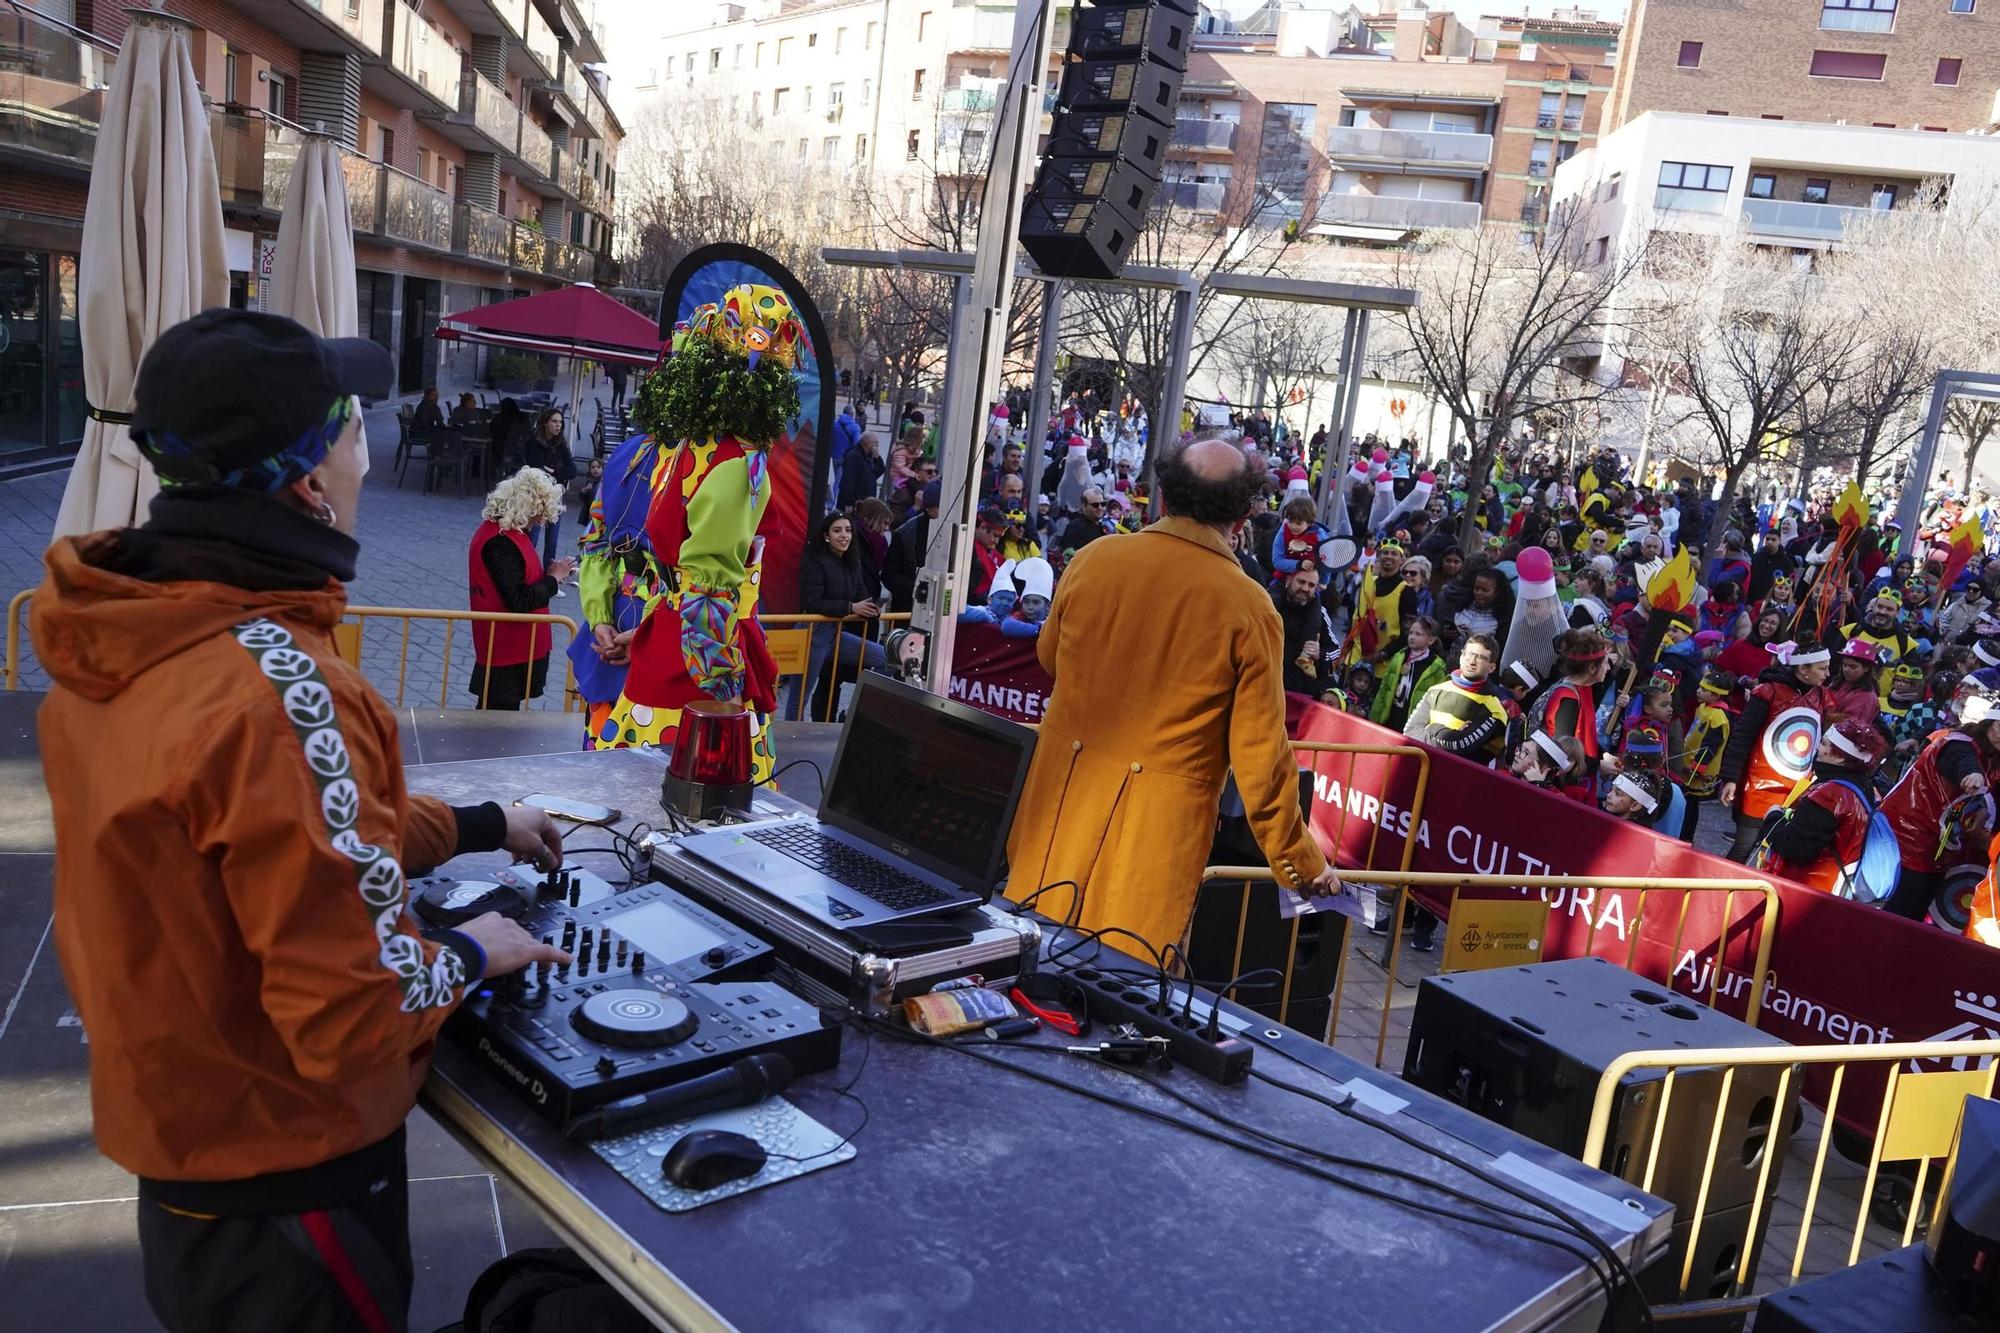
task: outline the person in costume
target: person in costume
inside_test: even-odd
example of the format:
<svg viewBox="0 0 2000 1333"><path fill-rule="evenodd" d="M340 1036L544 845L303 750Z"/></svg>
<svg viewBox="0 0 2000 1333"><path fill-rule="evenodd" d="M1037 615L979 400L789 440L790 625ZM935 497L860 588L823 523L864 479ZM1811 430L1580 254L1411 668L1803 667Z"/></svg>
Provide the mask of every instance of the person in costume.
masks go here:
<svg viewBox="0 0 2000 1333"><path fill-rule="evenodd" d="M1000 620L999 627L1003 635L1014 638L1033 638L1038 636L1052 603L1055 575L1053 568L1048 561L1038 556L1031 556L1016 563L1012 572L1012 578L1019 591L1010 613Z"/></svg>
<svg viewBox="0 0 2000 1333"><path fill-rule="evenodd" d="M1861 639L1852 639L1843 645L1837 657L1836 674L1826 686L1830 700L1829 721L1836 717L1847 717L1874 726L1880 715L1883 692L1880 688L1878 650L1875 644Z"/></svg>
<svg viewBox="0 0 2000 1333"><path fill-rule="evenodd" d="M1476 762L1490 762L1509 753L1519 719L1518 709L1493 679L1499 645L1486 634L1469 635L1460 649L1459 668L1424 694L1413 708L1403 730L1406 736Z"/></svg>
<svg viewBox="0 0 2000 1333"><path fill-rule="evenodd" d="M1791 575L1779 572L1772 577L1766 596L1755 604L1751 611L1753 621L1760 621L1767 615L1775 615L1778 619L1778 628L1772 632L1773 636L1783 631L1784 627L1790 625L1798 612L1794 581Z"/></svg>
<svg viewBox="0 0 2000 1333"><path fill-rule="evenodd" d="M763 550L757 530L772 494L768 450L801 411L794 369L805 334L785 295L773 287L746 284L730 289L719 304L700 307L674 332L671 355L640 389L632 414L647 436L676 442L659 455L645 531L665 581L632 639L626 686L596 738L597 745L672 745L684 709L697 702L742 703L752 714L753 781L766 781L776 769L769 720L775 706L776 669L755 616Z"/></svg>
<svg viewBox="0 0 2000 1333"><path fill-rule="evenodd" d="M1840 633L1848 641L1860 640L1873 644L1877 650L1877 667L1892 667L1908 655L1916 644L1899 623L1903 605L1900 595L1893 590L1886 589L1870 599L1860 620L1843 626ZM1887 681L1878 682L1879 694L1887 694Z"/></svg>
<svg viewBox="0 0 2000 1333"><path fill-rule="evenodd" d="M530 534L560 517L563 501L562 488L543 470L526 466L492 488L468 549L469 606L473 611L546 614L551 601L576 562L562 557L545 565ZM540 698L545 686L554 631L548 625L497 621L473 626L474 666L467 687L482 709L515 711L528 699Z"/></svg>
<svg viewBox="0 0 2000 1333"><path fill-rule="evenodd" d="M1759 841L1763 817L1785 802L1809 775L1812 758L1817 753L1829 701L1823 687L1830 671L1831 653L1823 647L1782 644L1773 649L1774 664L1761 675L1732 731L1720 765L1717 798L1730 809L1736 823L1736 835L1728 857L1745 863Z"/></svg>
<svg viewBox="0 0 2000 1333"><path fill-rule="evenodd" d="M1961 682L1956 723L1934 733L1880 805L1894 830L1900 847L1902 872L1895 891L1880 905L1889 912L1914 920L1923 920L1950 870L1965 860L1962 853L1949 847L1941 831L1946 815L1961 798L1989 794L2000 777L2000 695L1967 681Z"/></svg>
<svg viewBox="0 0 2000 1333"><path fill-rule="evenodd" d="M1876 809L1872 794L1873 778L1889 747L1879 728L1842 717L1827 726L1814 764L1814 784L1784 810L1767 834L1761 868L1822 891L1871 903L1893 892L1899 867L1894 837L1871 839Z"/></svg>
<svg viewBox="0 0 2000 1333"><path fill-rule="evenodd" d="M1891 784L1900 779L1933 734L1951 724L1953 717L1953 700L1962 678L1958 671L1940 667L1925 680L1923 697L1890 725L1889 734L1893 749L1884 766L1884 777Z"/></svg>
<svg viewBox="0 0 2000 1333"><path fill-rule="evenodd" d="M1379 687L1371 704L1369 715L1372 721L1396 731L1401 731L1413 706L1449 674L1449 667L1438 645L1438 624L1432 617L1420 615L1413 619L1407 629L1405 645L1385 661Z"/></svg>
<svg viewBox="0 0 2000 1333"><path fill-rule="evenodd" d="M652 506L652 481L666 454L661 443L642 431L627 438L607 459L597 493L591 505L579 548L578 589L587 633L574 636L568 650L578 690L586 709L586 748L621 748L617 735L606 733L611 712L623 692L630 656L630 646L648 607L661 595L665 581L646 535L646 518Z"/></svg>
<svg viewBox="0 0 2000 1333"><path fill-rule="evenodd" d="M1515 564L1518 577L1513 612L1502 641L1508 662L1525 664L1540 678L1545 678L1555 669L1558 659L1557 640L1567 629L1567 618L1558 591L1554 565L1546 550L1531 547L1522 551Z"/></svg>
<svg viewBox="0 0 2000 1333"><path fill-rule="evenodd" d="M1363 572L1345 661L1380 660L1398 650L1404 643L1404 628L1415 615L1415 593L1400 577L1406 551L1401 543L1392 539L1381 542L1376 549L1375 568Z"/></svg>
<svg viewBox="0 0 2000 1333"><path fill-rule="evenodd" d="M1735 677L1727 672L1713 669L1703 677L1698 687L1697 703L1681 748L1678 765L1687 802L1687 817L1680 834L1683 841L1693 842L1701 805L1713 798L1719 783L1720 764L1735 719L1726 704L1738 685Z"/></svg>
<svg viewBox="0 0 2000 1333"><path fill-rule="evenodd" d="M1554 685L1541 696L1531 714L1529 722L1558 740L1574 738L1582 749L1586 771L1594 775L1602 755L1598 719L1599 705L1598 692L1610 668L1609 646L1602 634L1593 629L1572 629L1555 639L1555 670L1559 677Z"/></svg>
<svg viewBox="0 0 2000 1333"><path fill-rule="evenodd" d="M1270 558L1274 586L1282 582L1302 565L1318 565L1320 548L1332 535L1317 520L1315 503L1307 496L1296 496L1286 501L1281 511L1281 523L1272 538Z"/></svg>

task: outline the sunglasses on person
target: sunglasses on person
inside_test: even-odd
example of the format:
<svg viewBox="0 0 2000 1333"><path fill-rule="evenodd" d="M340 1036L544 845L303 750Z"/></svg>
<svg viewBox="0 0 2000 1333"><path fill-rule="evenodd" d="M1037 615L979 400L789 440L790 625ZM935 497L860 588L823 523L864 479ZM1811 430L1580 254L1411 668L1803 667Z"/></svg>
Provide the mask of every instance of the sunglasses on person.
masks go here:
<svg viewBox="0 0 2000 1333"><path fill-rule="evenodd" d="M1084 508L1093 509L1100 509L1104 507L1106 502L1102 500L1095 500L1085 499L1080 502Z"/></svg>

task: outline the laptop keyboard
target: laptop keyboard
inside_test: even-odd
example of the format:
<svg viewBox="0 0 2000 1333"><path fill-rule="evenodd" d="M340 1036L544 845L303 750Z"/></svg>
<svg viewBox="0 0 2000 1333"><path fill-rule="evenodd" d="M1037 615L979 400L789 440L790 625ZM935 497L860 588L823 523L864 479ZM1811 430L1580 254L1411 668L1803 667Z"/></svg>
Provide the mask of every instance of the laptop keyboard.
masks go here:
<svg viewBox="0 0 2000 1333"><path fill-rule="evenodd" d="M744 837L784 854L836 880L861 895L893 910L906 910L949 900L952 896L895 867L833 839L808 826L788 824L748 830Z"/></svg>

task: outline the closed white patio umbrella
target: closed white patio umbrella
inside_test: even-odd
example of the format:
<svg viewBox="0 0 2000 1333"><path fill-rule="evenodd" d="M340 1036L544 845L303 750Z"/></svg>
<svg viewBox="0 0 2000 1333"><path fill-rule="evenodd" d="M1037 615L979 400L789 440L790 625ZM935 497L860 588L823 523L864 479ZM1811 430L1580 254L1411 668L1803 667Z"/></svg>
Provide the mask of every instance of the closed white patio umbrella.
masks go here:
<svg viewBox="0 0 2000 1333"><path fill-rule="evenodd" d="M306 134L290 177L278 227L272 277L264 301L265 310L292 318L320 337L352 337L358 335L358 298L352 223L340 150L327 134ZM365 472L368 456L364 432L361 457Z"/></svg>
<svg viewBox="0 0 2000 1333"><path fill-rule="evenodd" d="M137 10L125 35L105 103L90 180L79 263L80 330L90 419L65 491L54 533L56 538L142 522L159 483L127 433L135 373L144 353L162 331L204 309L228 304L229 280L217 173L205 109L191 57L189 24L170 15Z"/></svg>

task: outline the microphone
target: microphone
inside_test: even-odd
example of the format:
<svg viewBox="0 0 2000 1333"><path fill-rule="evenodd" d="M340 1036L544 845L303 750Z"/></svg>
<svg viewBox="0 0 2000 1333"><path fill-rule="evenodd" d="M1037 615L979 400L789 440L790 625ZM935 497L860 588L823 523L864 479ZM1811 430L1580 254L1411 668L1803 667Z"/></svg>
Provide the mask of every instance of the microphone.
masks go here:
<svg viewBox="0 0 2000 1333"><path fill-rule="evenodd" d="M571 1119L563 1128L566 1139L587 1140L610 1136L654 1121L687 1119L711 1112L751 1105L784 1091L790 1084L793 1072L789 1060L780 1053L762 1053L742 1058L731 1065L682 1082L604 1104Z"/></svg>

